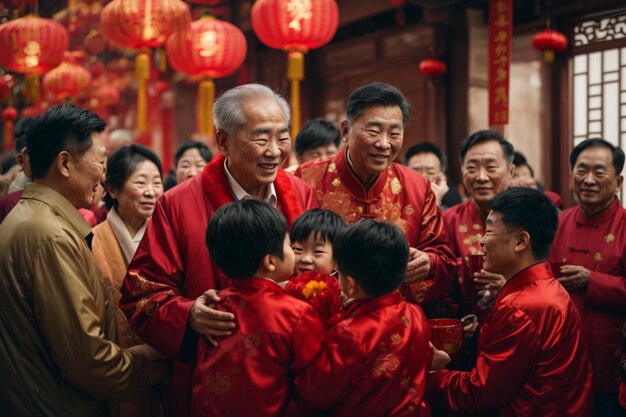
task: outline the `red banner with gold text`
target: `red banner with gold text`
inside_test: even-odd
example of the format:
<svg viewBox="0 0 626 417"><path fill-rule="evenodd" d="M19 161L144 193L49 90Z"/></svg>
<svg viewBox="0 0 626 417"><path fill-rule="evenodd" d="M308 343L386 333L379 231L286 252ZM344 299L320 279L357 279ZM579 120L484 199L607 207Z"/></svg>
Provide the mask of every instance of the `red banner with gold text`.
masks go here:
<svg viewBox="0 0 626 417"><path fill-rule="evenodd" d="M512 0L490 0L489 25L489 125L491 126L507 124L509 119L509 87L511 48L512 25Z"/></svg>

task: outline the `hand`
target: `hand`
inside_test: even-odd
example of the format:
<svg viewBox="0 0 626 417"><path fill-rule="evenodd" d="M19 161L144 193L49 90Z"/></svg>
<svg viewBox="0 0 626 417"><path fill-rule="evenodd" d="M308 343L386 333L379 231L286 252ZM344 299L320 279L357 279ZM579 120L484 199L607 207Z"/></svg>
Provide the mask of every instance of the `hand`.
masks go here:
<svg viewBox="0 0 626 417"><path fill-rule="evenodd" d="M435 180L431 182L431 188L436 197L437 203L440 206L444 196L449 190L445 174L440 174Z"/></svg>
<svg viewBox="0 0 626 417"><path fill-rule="evenodd" d="M406 283L417 282L426 279L430 270L430 258L427 253L418 250L414 248L409 248L409 261L407 265L407 268L404 282Z"/></svg>
<svg viewBox="0 0 626 417"><path fill-rule="evenodd" d="M499 274L491 273L483 269L483 270L474 274L474 282L484 285L484 290L488 290L491 296L495 299L503 286L507 282L503 275Z"/></svg>
<svg viewBox="0 0 626 417"><path fill-rule="evenodd" d="M437 349L429 340L429 345L433 350L433 358L431 364L430 371L437 371L443 369L451 362L451 358L445 351Z"/></svg>
<svg viewBox="0 0 626 417"><path fill-rule="evenodd" d="M473 336L476 331L478 327L478 317L474 314L469 314L460 319L463 325L464 337L465 339L469 339Z"/></svg>
<svg viewBox="0 0 626 417"><path fill-rule="evenodd" d="M587 289L590 278L590 270L582 266L576 265L565 265L561 267L561 277L556 279L569 291L580 289Z"/></svg>
<svg viewBox="0 0 626 417"><path fill-rule="evenodd" d="M208 340L212 345L217 346L216 336L226 336L232 334L231 330L237 326L234 322L235 317L232 313L224 312L214 309L215 305L220 299L215 290L212 289L207 291L195 300L190 312L189 318L189 322L194 331L200 334L206 335Z"/></svg>

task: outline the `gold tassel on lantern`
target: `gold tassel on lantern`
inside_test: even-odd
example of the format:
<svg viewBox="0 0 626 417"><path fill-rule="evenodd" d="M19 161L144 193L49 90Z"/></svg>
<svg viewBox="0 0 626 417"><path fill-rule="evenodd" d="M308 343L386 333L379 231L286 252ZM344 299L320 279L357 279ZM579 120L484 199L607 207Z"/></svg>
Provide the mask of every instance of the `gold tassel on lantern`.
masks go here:
<svg viewBox="0 0 626 417"><path fill-rule="evenodd" d="M290 96L292 112L291 131L291 139L294 141L299 131L301 118L300 109L300 83L304 78L304 57L302 52L296 51L291 51L288 55L287 77L291 83L291 94Z"/></svg>
<svg viewBox="0 0 626 417"><path fill-rule="evenodd" d="M136 57L135 64L135 75L137 79L137 116L136 114L137 122L136 124L138 132L143 133L147 131L147 83L150 77L150 59L147 53L141 53Z"/></svg>
<svg viewBox="0 0 626 417"><path fill-rule="evenodd" d="M213 80L209 79L205 79L200 84L198 94L199 101L198 112L198 119L199 133L203 136L209 136L214 137L213 132L214 127L213 122L213 117L212 108L215 96L215 88Z"/></svg>
<svg viewBox="0 0 626 417"><path fill-rule="evenodd" d="M34 73L27 73L25 79L25 88L24 93L26 101L30 104L36 103L39 98L41 94L41 86L40 79L38 75Z"/></svg>

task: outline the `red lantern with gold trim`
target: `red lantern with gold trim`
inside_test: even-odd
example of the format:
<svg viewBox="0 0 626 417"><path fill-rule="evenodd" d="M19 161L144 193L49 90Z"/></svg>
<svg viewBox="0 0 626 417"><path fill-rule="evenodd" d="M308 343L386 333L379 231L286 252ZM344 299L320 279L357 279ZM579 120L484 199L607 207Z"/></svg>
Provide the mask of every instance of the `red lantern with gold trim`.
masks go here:
<svg viewBox="0 0 626 417"><path fill-rule="evenodd" d="M543 31L538 33L533 37L532 42L533 48L544 52L544 61L547 63L554 63L554 52L561 52L567 49L568 43L567 38L563 33L549 29Z"/></svg>
<svg viewBox="0 0 626 417"><path fill-rule="evenodd" d="M191 17L188 5L179 0L114 0L102 10L100 21L103 34L113 43L125 47L143 50L164 45L168 36L174 32L186 29L191 21ZM137 130L142 133L147 131L147 82L150 77L150 63L148 54L143 52L137 56L135 63L135 74L138 81L137 110Z"/></svg>
<svg viewBox="0 0 626 417"><path fill-rule="evenodd" d="M69 33L62 25L52 20L32 15L28 15L5 23L0 25L0 65L10 71L25 74L27 79L26 94L28 100L34 102L40 96L39 76L58 66L62 62L64 53L67 49L69 44Z"/></svg>
<svg viewBox="0 0 626 417"><path fill-rule="evenodd" d="M424 75L430 77L441 77L447 73L447 66L445 62L439 59L433 58L428 58L421 61L419 65L419 71Z"/></svg>
<svg viewBox="0 0 626 417"><path fill-rule="evenodd" d="M56 68L47 73L43 78L43 83L44 89L58 100L73 99L87 87L91 80L91 74L88 69L77 63L71 52L66 52L64 61Z"/></svg>
<svg viewBox="0 0 626 417"><path fill-rule="evenodd" d="M300 127L300 82L304 77L304 61L303 54L309 50L321 47L331 41L337 30L339 21L339 10L335 0L257 0L253 5L251 11L251 21L254 32L263 43L272 48L288 51L288 77L291 83L291 91L292 123L291 135L294 140Z"/></svg>
<svg viewBox="0 0 626 417"><path fill-rule="evenodd" d="M211 135L213 130L213 122L212 107L215 95L214 78L220 78L231 74L241 66L246 57L247 43L243 32L235 26L228 22L216 19L211 16L205 16L198 20L192 22L188 31L171 34L167 42L166 48L168 59L173 68L188 75L200 75L206 78L199 85L198 127L200 135Z"/></svg>
<svg viewBox="0 0 626 417"><path fill-rule="evenodd" d="M10 151L13 147L13 127L14 123L17 119L18 115L17 108L10 106L3 109L2 114L2 119L4 127L4 149Z"/></svg>

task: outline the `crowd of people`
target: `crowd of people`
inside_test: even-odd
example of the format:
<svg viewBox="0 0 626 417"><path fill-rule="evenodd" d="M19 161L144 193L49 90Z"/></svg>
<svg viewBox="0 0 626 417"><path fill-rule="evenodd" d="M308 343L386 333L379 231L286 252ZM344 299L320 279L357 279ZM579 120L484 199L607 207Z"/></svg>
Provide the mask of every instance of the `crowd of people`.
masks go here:
<svg viewBox="0 0 626 417"><path fill-rule="evenodd" d="M281 95L260 84L241 85L225 92L214 102L217 154L200 142L184 142L175 153L174 165L165 177L159 157L145 146L124 142L113 148L103 142L104 121L90 111L70 105L54 107L36 118L19 121L14 134L18 166L0 201L0 415L21 416L322 416L536 416L617 417L626 415L626 218L617 194L622 189L624 152L604 139L591 138L574 147L570 156L572 189L578 204L564 210L559 196L543 189L525 158L498 132L484 129L467 136L458 149L466 198L446 178L447 159L437 146L425 142L407 149L403 164L397 162L411 114L409 102L395 86L376 82L358 87L347 100L346 117L339 127L317 118L301 129L292 148L289 105ZM463 348L453 355L434 343L428 318L457 318L463 326ZM308 273L321 277L309 283L303 300L289 295L288 286ZM307 297L329 296L339 309L331 315ZM469 261L475 255L485 262L477 271ZM330 281L341 290L325 292Z"/></svg>

